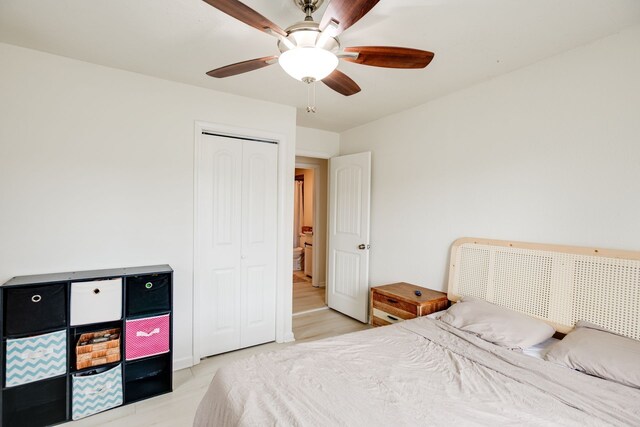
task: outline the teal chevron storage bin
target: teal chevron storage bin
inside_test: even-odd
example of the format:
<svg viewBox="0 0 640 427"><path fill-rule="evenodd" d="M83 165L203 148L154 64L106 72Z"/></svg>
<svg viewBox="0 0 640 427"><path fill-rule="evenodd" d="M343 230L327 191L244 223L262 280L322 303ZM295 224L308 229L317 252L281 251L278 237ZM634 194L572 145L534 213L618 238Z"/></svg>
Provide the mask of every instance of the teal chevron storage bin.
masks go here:
<svg viewBox="0 0 640 427"><path fill-rule="evenodd" d="M18 339L7 339L6 343L5 374L5 387L12 387L44 379L66 374L67 370L67 329L56 332Z"/></svg>
<svg viewBox="0 0 640 427"><path fill-rule="evenodd" d="M98 373L90 375L86 374L77 374L72 377L72 419L77 420L96 413L122 405L123 399L122 366L118 365L101 373L97 368Z"/></svg>

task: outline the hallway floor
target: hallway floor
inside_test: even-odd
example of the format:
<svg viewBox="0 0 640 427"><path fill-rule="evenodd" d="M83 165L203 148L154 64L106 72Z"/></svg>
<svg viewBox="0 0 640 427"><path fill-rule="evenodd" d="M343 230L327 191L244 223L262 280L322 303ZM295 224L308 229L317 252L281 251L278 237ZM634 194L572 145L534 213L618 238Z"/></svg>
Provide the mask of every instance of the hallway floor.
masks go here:
<svg viewBox="0 0 640 427"><path fill-rule="evenodd" d="M293 312L294 314L325 307L325 287L313 288L311 279L305 275L303 271L293 271Z"/></svg>

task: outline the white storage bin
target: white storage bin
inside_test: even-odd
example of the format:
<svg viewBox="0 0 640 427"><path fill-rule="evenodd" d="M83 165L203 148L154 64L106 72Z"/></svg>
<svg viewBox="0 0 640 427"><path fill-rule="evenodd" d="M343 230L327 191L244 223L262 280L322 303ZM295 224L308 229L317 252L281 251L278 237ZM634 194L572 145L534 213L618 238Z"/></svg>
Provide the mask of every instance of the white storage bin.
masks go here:
<svg viewBox="0 0 640 427"><path fill-rule="evenodd" d="M72 326L118 320L122 318L122 278L116 279L71 283L70 324Z"/></svg>

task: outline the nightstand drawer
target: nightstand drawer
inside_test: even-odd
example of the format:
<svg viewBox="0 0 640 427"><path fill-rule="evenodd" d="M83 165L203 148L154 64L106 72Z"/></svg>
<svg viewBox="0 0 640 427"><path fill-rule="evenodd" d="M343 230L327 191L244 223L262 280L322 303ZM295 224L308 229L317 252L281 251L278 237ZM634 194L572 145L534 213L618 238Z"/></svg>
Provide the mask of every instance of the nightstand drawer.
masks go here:
<svg viewBox="0 0 640 427"><path fill-rule="evenodd" d="M399 312L404 312L403 318L412 318L417 316L417 305L411 303L399 300L399 299L381 294L374 291L373 294L373 307L395 314L403 315Z"/></svg>
<svg viewBox="0 0 640 427"><path fill-rule="evenodd" d="M382 320L387 323L391 324L400 322L406 319L404 319L398 316L393 315L381 310L375 308L374 307L373 312L374 319L376 318Z"/></svg>

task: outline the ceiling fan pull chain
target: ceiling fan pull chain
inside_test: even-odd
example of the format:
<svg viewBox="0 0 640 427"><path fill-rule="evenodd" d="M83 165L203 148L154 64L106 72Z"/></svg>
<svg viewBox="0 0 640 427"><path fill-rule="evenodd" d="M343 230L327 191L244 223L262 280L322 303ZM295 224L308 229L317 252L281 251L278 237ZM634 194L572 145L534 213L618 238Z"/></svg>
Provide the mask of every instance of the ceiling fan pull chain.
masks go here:
<svg viewBox="0 0 640 427"><path fill-rule="evenodd" d="M304 80L307 84L308 90L308 104L306 110L307 113L315 113L316 111L315 92L315 80L310 78L308 78Z"/></svg>

